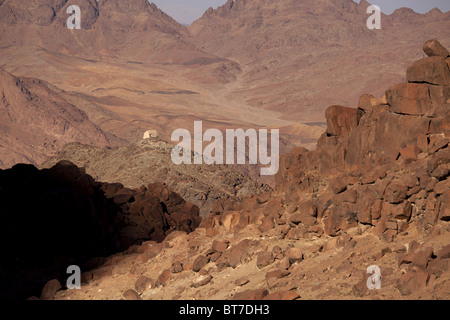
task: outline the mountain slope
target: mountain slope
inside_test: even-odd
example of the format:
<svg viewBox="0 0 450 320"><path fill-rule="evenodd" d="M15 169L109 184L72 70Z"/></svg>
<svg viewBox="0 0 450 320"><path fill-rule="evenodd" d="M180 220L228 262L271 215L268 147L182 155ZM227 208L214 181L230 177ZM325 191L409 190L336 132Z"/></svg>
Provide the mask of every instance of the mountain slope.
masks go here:
<svg viewBox="0 0 450 320"><path fill-rule="evenodd" d="M0 6L0 27L7 32L2 32L0 39L4 46L37 46L53 52L94 57L103 56L125 56L129 59L141 61L175 62L188 61L199 56L206 58L208 54L202 54L197 48L181 40L187 33L186 29L160 10L154 4L150 4L145 0L132 0L124 2L117 0L102 0L98 2L91 0L77 0L73 1L61 0L56 1L50 0L25 2L14 0L5 0ZM69 30L66 26L66 22L70 15L65 12L70 5L78 5L81 10L81 30Z"/></svg>
<svg viewBox="0 0 450 320"><path fill-rule="evenodd" d="M115 138L104 133L101 129L91 122L86 113L66 101L56 92L57 88L43 81L37 79L16 77L1 69L0 71L0 168L6 168L20 162L25 163L39 163L55 152L65 144L76 141L99 146L108 146Z"/></svg>
<svg viewBox="0 0 450 320"><path fill-rule="evenodd" d="M247 175L241 174L236 166L206 165L174 165L170 157L173 146L159 139L145 139L127 146L111 148L100 148L74 143L67 145L55 155L42 164L42 168L50 168L60 161L68 160L83 168L97 180L112 183L118 182L129 188L137 188L150 183L164 182L168 187L199 207L202 216L208 215L213 208L213 204L220 199L229 199L235 201L245 196L259 194L271 189L269 187L251 180Z"/></svg>
<svg viewBox="0 0 450 320"><path fill-rule="evenodd" d="M65 300L81 299L174 300L188 299L253 300L394 299L399 300L448 299L450 278L450 224L450 53L434 40L425 44L424 50L429 57L414 62L407 68L406 81L387 88L384 99L376 99L368 95L362 96L358 108L332 105L326 110L327 129L320 139L314 152L299 147L281 158L277 189L257 196L249 196L236 202L220 200L214 212L203 220L194 233L174 232L161 243L144 243L123 254L109 257L103 266L90 272L97 274L108 268L109 272L100 277L90 277L83 283L83 290L53 290L49 298Z"/></svg>
<svg viewBox="0 0 450 320"><path fill-rule="evenodd" d="M188 28L196 46L209 53L244 64L240 87L230 91L229 96L261 109L279 111L283 119L294 119L301 122L322 122L325 107L334 103L349 105L354 104L362 93L382 94L381 88L387 84L392 85L404 79L403 72L407 65L424 54L417 49L426 39L437 38L446 46L450 45L450 37L446 31L450 26L450 12L442 13L437 10L423 15L407 9L399 9L389 16L382 14L382 30L370 30L366 27L368 2L364 1L358 4L351 0L307 0L303 1L285 0L276 1L254 0L229 0L226 4L214 10L210 9Z"/></svg>

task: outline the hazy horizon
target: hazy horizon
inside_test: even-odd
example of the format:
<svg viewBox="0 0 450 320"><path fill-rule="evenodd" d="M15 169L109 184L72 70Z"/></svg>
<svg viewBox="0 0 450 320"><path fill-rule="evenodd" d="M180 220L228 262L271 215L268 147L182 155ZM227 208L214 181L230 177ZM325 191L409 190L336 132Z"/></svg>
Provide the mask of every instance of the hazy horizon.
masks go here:
<svg viewBox="0 0 450 320"><path fill-rule="evenodd" d="M187 25L200 18L209 7L216 8L226 3L227 0L192 0L187 3L183 0L149 0L154 3L162 10L169 15L179 23ZM425 13L437 7L443 12L450 11L450 1L446 0L429 0L425 1L421 0L373 0L368 2L375 5L378 5L385 14L390 14L397 9L403 7L408 7L419 13ZM359 4L360 0L352 0Z"/></svg>

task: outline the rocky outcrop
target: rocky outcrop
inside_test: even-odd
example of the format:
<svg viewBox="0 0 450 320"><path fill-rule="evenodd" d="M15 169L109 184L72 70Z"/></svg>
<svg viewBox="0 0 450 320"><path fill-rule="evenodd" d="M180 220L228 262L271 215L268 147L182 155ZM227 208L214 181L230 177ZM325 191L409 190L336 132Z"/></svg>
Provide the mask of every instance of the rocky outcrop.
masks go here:
<svg viewBox="0 0 450 320"><path fill-rule="evenodd" d="M142 140L124 147L108 148L98 148L77 143L72 143L67 145L53 157L44 162L41 166L46 169L63 160L71 161L80 167L86 168L87 172L98 180L112 183L118 182L130 188L138 188L142 185L146 185L163 181L170 189L175 191L188 201L200 207L202 216L208 215L214 204L218 199L231 199L235 201L250 194L259 194L271 189L267 185L263 185L238 172L232 166L212 165L175 165L170 157L173 146L157 138Z"/></svg>
<svg viewBox="0 0 450 320"><path fill-rule="evenodd" d="M326 208L320 210L324 231L327 235L336 236L340 231L360 223L374 226L376 233L389 239L405 230L412 218L425 227L435 224L439 219L447 221L448 215L441 203L446 202L445 192L450 183L448 177L449 155L448 144L449 140L450 102L449 88L450 71L442 55L447 55L436 41L425 43L425 48L434 47L425 51L432 56L417 62L408 68L408 83L398 85L386 90L386 99L378 99L384 104L372 105L373 97L362 96L360 103L365 108L355 109L334 106L327 109L326 115L328 128L319 141L317 151L295 150L283 158L279 175L277 180L281 189L286 191L286 196L289 201L298 198L300 192L310 192L314 201L320 208L323 204L322 197L328 198ZM321 183L329 184L330 193L326 193Z"/></svg>
<svg viewBox="0 0 450 320"><path fill-rule="evenodd" d="M450 156L449 144L450 102L447 65L439 76L432 75L437 65L443 69L443 58L435 56L423 64L419 61L408 68L408 73L415 73L413 78L408 76L408 83L397 85L387 90L384 98L376 99L372 96L364 95L359 102L364 108L355 109L338 106L329 107L326 111L327 129L320 139L316 151L297 148L281 158L280 169L277 178L278 189L274 192L247 199L238 203L222 202L216 206L215 214L204 219L201 226L207 228L223 228L236 232L254 223L262 234L290 240L311 240L324 236L335 240L330 246L355 246L352 238L347 232L355 229L370 230L372 234L391 244L414 227L425 233L433 232L438 225L447 226L449 220ZM416 257L407 272L396 280L396 286L402 295L409 295L427 286L431 278L439 277L427 265L436 265L436 270L447 269L447 260L435 259L434 254L427 252ZM268 254L259 256L257 264L262 267L271 262L272 257ZM358 295L363 294L355 287Z"/></svg>
<svg viewBox="0 0 450 320"><path fill-rule="evenodd" d="M99 183L70 162L62 162L49 169L39 170L30 165L18 165L8 170L0 171L0 211L2 254L1 278L2 286L0 296L4 298L24 298L36 294L48 280L63 276L68 266L73 264L81 266L85 271L97 265L91 258L104 257L149 240L160 242L171 232L178 230L188 233L196 229L201 220L198 207L187 202L178 195L161 184L151 185L134 190L125 188L119 184Z"/></svg>

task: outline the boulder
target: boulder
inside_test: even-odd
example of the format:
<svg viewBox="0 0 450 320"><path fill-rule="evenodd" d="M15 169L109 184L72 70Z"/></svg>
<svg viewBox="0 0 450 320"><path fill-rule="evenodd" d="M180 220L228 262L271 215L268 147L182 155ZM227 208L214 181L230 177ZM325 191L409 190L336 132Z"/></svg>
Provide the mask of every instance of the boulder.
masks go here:
<svg viewBox="0 0 450 320"><path fill-rule="evenodd" d="M437 210L439 215L439 219L445 221L450 221L450 190L447 190L444 194L439 197L438 206Z"/></svg>
<svg viewBox="0 0 450 320"><path fill-rule="evenodd" d="M400 277L396 284L397 289L399 290L402 295L409 295L414 292L421 289L425 288L427 286L430 276L428 272L416 267L414 267L408 271Z"/></svg>
<svg viewBox="0 0 450 320"><path fill-rule="evenodd" d="M440 57L445 59L449 56L449 52L440 42L435 39L431 39L431 40L426 41L423 47L423 51L430 57Z"/></svg>
<svg viewBox="0 0 450 320"><path fill-rule="evenodd" d="M289 301L293 300L297 300L301 298L299 294L293 291L287 290L280 290L282 291L277 291L269 294L262 299L265 300L276 300L274 301L280 300Z"/></svg>
<svg viewBox="0 0 450 320"><path fill-rule="evenodd" d="M233 296L232 300L261 300L270 293L269 292L266 288L260 288L262 289L250 290L246 290L242 292L237 293Z"/></svg>
<svg viewBox="0 0 450 320"><path fill-rule="evenodd" d="M249 260L250 258L249 250L253 246L253 242L249 239L245 239L236 245L230 248L224 253L227 260L227 265L233 268L235 268L240 264Z"/></svg>
<svg viewBox="0 0 450 320"><path fill-rule="evenodd" d="M206 256L202 255L199 255L194 261L192 268L192 270L195 272L199 272L207 263L208 265L209 260Z"/></svg>
<svg viewBox="0 0 450 320"><path fill-rule="evenodd" d="M272 252L263 252L259 254L257 258L257 267L260 269L265 267L271 264L275 261L275 259Z"/></svg>
<svg viewBox="0 0 450 320"><path fill-rule="evenodd" d="M392 87L386 91L386 97L392 111L399 114L422 116L432 111L435 106L445 103L447 96L446 90L444 87L434 86L424 83L403 83Z"/></svg>
<svg viewBox="0 0 450 320"><path fill-rule="evenodd" d="M361 96L359 101L358 108L364 111L366 111L370 110L373 106L371 102L376 98L372 95L369 94L365 94Z"/></svg>
<svg viewBox="0 0 450 320"><path fill-rule="evenodd" d="M340 106L331 106L326 110L327 132L326 130L327 135L332 136L345 136L349 134L354 128L358 126L361 116L362 118L363 112L357 109Z"/></svg>
<svg viewBox="0 0 450 320"><path fill-rule="evenodd" d="M172 274L170 270L166 269L167 270L163 270L156 281L155 284L156 287L165 286L170 279Z"/></svg>
<svg viewBox="0 0 450 320"><path fill-rule="evenodd" d="M401 183L396 181L392 181L388 186L385 191L384 198L387 201L392 204L395 204L403 202L406 198L408 189L405 185Z"/></svg>
<svg viewBox="0 0 450 320"><path fill-rule="evenodd" d="M411 218L412 212L412 206L410 202L409 201L405 201L401 204L395 205L391 213L394 218L400 220L408 220Z"/></svg>
<svg viewBox="0 0 450 320"><path fill-rule="evenodd" d="M324 228L324 233L330 236L337 236L337 234L340 230L344 230L352 226L356 226L357 222L357 213L352 211L346 206L342 205L343 206L336 206L331 208L325 212L323 220Z"/></svg>
<svg viewBox="0 0 450 320"><path fill-rule="evenodd" d="M125 300L141 300L140 296L139 295L136 291L132 289L127 289L123 294L123 298L124 296Z"/></svg>
<svg viewBox="0 0 450 320"><path fill-rule="evenodd" d="M433 255L433 248L429 247L425 249L415 253L412 258L411 261L412 264L424 270L426 270L428 264L431 260Z"/></svg>
<svg viewBox="0 0 450 320"><path fill-rule="evenodd" d="M448 245L447 245L438 251L436 255L438 259L449 259L450 257L450 244Z"/></svg>
<svg viewBox="0 0 450 320"><path fill-rule="evenodd" d="M282 269L278 269L266 273L266 277L265 275L266 280L272 278L280 279L288 276L289 274L290 276L290 272L286 270Z"/></svg>
<svg viewBox="0 0 450 320"><path fill-rule="evenodd" d="M135 283L135 288L136 292L141 293L145 292L145 291L151 287L152 280L149 278L143 275L139 277Z"/></svg>
<svg viewBox="0 0 450 320"><path fill-rule="evenodd" d="M290 248L285 253L288 258L290 263L292 264L297 262L301 262L303 259L303 253L301 249L297 248Z"/></svg>
<svg viewBox="0 0 450 320"><path fill-rule="evenodd" d="M263 221L259 226L258 228L261 233L267 232L268 231L274 228L275 225L272 218L268 217L263 220Z"/></svg>
<svg viewBox="0 0 450 320"><path fill-rule="evenodd" d="M211 281L213 277L211 275L207 274L203 275L200 275L191 282L189 283L190 287L197 288L207 285Z"/></svg>
<svg viewBox="0 0 450 320"><path fill-rule="evenodd" d="M345 176L342 175L332 179L329 184L329 188L336 194L338 194L344 192L347 188L348 184L347 180Z"/></svg>
<svg viewBox="0 0 450 320"><path fill-rule="evenodd" d="M417 61L407 69L407 81L411 83L429 83L427 84L446 86L450 85L450 70L444 58L436 56L425 58Z"/></svg>
<svg viewBox="0 0 450 320"><path fill-rule="evenodd" d="M214 240L212 245L212 249L218 252L224 252L228 247L228 243L221 241Z"/></svg>
<svg viewBox="0 0 450 320"><path fill-rule="evenodd" d="M41 296L41 300L52 300L57 291L59 291L62 287L59 281L60 280L54 279L49 281L45 284L45 285L42 290Z"/></svg>

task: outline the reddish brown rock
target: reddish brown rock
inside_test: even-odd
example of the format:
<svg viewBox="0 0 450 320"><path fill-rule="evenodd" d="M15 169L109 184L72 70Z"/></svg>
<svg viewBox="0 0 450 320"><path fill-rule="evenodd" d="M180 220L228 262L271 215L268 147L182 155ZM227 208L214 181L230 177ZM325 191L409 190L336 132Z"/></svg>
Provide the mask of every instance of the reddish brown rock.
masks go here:
<svg viewBox="0 0 450 320"><path fill-rule="evenodd" d="M428 264L427 268L427 272L428 272L438 278L447 272L449 268L450 262L448 259L432 259Z"/></svg>
<svg viewBox="0 0 450 320"><path fill-rule="evenodd" d="M272 218L268 217L263 220L263 222L258 226L259 231L263 233L268 231L274 228L275 225Z"/></svg>
<svg viewBox="0 0 450 320"><path fill-rule="evenodd" d="M172 264L171 272L175 274L184 271L184 268L182 263L178 261L177 261Z"/></svg>
<svg viewBox="0 0 450 320"><path fill-rule="evenodd" d="M410 253L403 255L400 258L398 264L400 268L403 265L411 264L414 257L414 254Z"/></svg>
<svg viewBox="0 0 450 320"><path fill-rule="evenodd" d="M301 262L303 259L303 253L301 249L297 248L291 248L287 250L286 251L285 255L289 258L289 262L292 264L296 262Z"/></svg>
<svg viewBox="0 0 450 320"><path fill-rule="evenodd" d="M250 280L246 277L240 277L242 278L238 278L234 283L238 286L243 286L250 282Z"/></svg>
<svg viewBox="0 0 450 320"><path fill-rule="evenodd" d="M356 203L358 199L358 191L354 189L352 190L348 190L342 194L342 198L341 198L343 202Z"/></svg>
<svg viewBox="0 0 450 320"><path fill-rule="evenodd" d="M140 296L139 295L136 291L132 289L127 289L123 294L123 298L124 296L125 300L141 300Z"/></svg>
<svg viewBox="0 0 450 320"><path fill-rule="evenodd" d="M242 292L237 293L234 295L232 300L261 300L266 296L269 294L268 290L263 288L262 289L250 290L246 290Z"/></svg>
<svg viewBox="0 0 450 320"><path fill-rule="evenodd" d="M219 234L219 231L217 229L213 228L207 228L206 231L206 236L212 238L213 238Z"/></svg>
<svg viewBox="0 0 450 320"><path fill-rule="evenodd" d="M272 252L263 252L259 254L257 258L257 267L260 269L265 267L271 264L275 261L275 259Z"/></svg>
<svg viewBox="0 0 450 320"><path fill-rule="evenodd" d="M371 102L376 98L372 95L368 94L363 94L360 98L358 106L359 109L366 111L370 110L372 108L372 104Z"/></svg>
<svg viewBox="0 0 450 320"><path fill-rule="evenodd" d="M331 190L336 194L338 194L344 192L347 188L348 185L347 180L345 177L346 176L340 176L331 180L329 185L330 189Z"/></svg>
<svg viewBox="0 0 450 320"><path fill-rule="evenodd" d="M135 283L135 288L136 292L141 293L145 292L147 290L151 287L152 283L152 280L149 278L143 275L139 277Z"/></svg>
<svg viewBox="0 0 450 320"><path fill-rule="evenodd" d="M435 56L440 57L445 59L449 56L449 52L440 42L435 39L431 39L431 40L426 41L423 47L423 51L430 57L434 57Z"/></svg>
<svg viewBox="0 0 450 320"><path fill-rule="evenodd" d="M404 201L403 203L395 206L391 213L393 217L399 220L408 220L411 218L412 212L412 206L410 202L408 201Z"/></svg>
<svg viewBox="0 0 450 320"><path fill-rule="evenodd" d="M221 223L227 231L230 231L235 229L239 225L241 217L240 213L235 211L230 211L232 212L226 212L222 215L221 222Z"/></svg>
<svg viewBox="0 0 450 320"><path fill-rule="evenodd" d="M142 246L144 255L151 259L157 256L161 251L163 247L163 244L161 243L158 244L154 243L147 243L149 244L144 243Z"/></svg>
<svg viewBox="0 0 450 320"><path fill-rule="evenodd" d="M298 209L302 215L314 217L318 216L317 215L317 208L312 199L302 200L298 205Z"/></svg>
<svg viewBox="0 0 450 320"><path fill-rule="evenodd" d="M394 86L386 91L386 96L389 104L393 112L400 114L413 115L425 115L426 113L431 111L434 106L445 103L445 95L443 87L432 86L424 83L405 83Z"/></svg>
<svg viewBox="0 0 450 320"><path fill-rule="evenodd" d="M392 230L397 230L397 222L394 220L387 220L385 223L386 228Z"/></svg>
<svg viewBox="0 0 450 320"><path fill-rule="evenodd" d="M441 220L446 221L450 221L450 190L447 190L444 194L439 197L439 200L437 209L440 221Z"/></svg>
<svg viewBox="0 0 450 320"><path fill-rule="evenodd" d="M165 286L170 279L170 278L172 274L170 270L167 269L163 271L162 272L159 276L155 283L155 285L156 287Z"/></svg>
<svg viewBox="0 0 450 320"><path fill-rule="evenodd" d="M289 216L289 221L290 225L299 225L297 224L301 223L302 219L302 215L300 213L296 213Z"/></svg>
<svg viewBox="0 0 450 320"><path fill-rule="evenodd" d="M450 257L450 244L443 247L443 248L438 251L436 255L438 259L449 259Z"/></svg>
<svg viewBox="0 0 450 320"><path fill-rule="evenodd" d="M433 248L429 247L425 249L415 253L412 258L411 261L412 264L424 270L426 270L429 261L431 261L433 254Z"/></svg>
<svg viewBox="0 0 450 320"><path fill-rule="evenodd" d="M356 226L357 222L357 214L344 205L342 205L337 207L337 206L333 207L326 211L323 219L324 229L324 233L331 236L337 236L337 234L340 230L344 230L352 226Z"/></svg>
<svg viewBox="0 0 450 320"><path fill-rule="evenodd" d="M283 300L288 301L293 300L297 300L301 298L299 294L293 291L283 290L279 291L277 291L269 294L262 299L265 300L270 300L274 301L275 300Z"/></svg>
<svg viewBox="0 0 450 320"><path fill-rule="evenodd" d="M41 300L52 300L57 291L59 291L62 287L59 281L60 280L54 279L49 281L48 281L44 287L43 287L41 295Z"/></svg>
<svg viewBox="0 0 450 320"><path fill-rule="evenodd" d="M192 269L194 272L198 272L209 262L209 258L203 255L199 255L194 261L192 268Z"/></svg>
<svg viewBox="0 0 450 320"><path fill-rule="evenodd" d="M409 295L414 292L418 290L422 289L426 287L430 276L428 272L423 270L419 268L413 268L408 271L400 277L396 284L397 288L402 295Z"/></svg>
<svg viewBox="0 0 450 320"><path fill-rule="evenodd" d="M235 268L241 263L248 261L250 259L249 250L252 247L253 243L251 240L245 239L238 244L234 246L233 246L224 253L224 255L227 261L228 266Z"/></svg>
<svg viewBox="0 0 450 320"><path fill-rule="evenodd" d="M280 279L281 278L287 277L290 273L289 271L282 269L278 269L276 270L272 270L274 271L267 272L265 276L266 280L272 278Z"/></svg>
<svg viewBox="0 0 450 320"><path fill-rule="evenodd" d="M407 195L408 188L403 184L399 182L394 181L390 183L386 189L384 196L385 200L392 204L396 204L402 202L406 199Z"/></svg>
<svg viewBox="0 0 450 320"><path fill-rule="evenodd" d="M447 147L449 143L449 139L447 138L443 139L440 139L436 141L432 144L430 142L430 148L429 146L428 153L431 154L435 153L438 151Z"/></svg>
<svg viewBox="0 0 450 320"><path fill-rule="evenodd" d="M414 64L407 69L407 81L411 83L429 83L429 84L445 86L450 84L450 70L444 58L435 56L417 60Z"/></svg>
<svg viewBox="0 0 450 320"><path fill-rule="evenodd" d="M400 153L404 160L407 161L416 161L419 154L421 151L416 145L408 145L400 150Z"/></svg>
<svg viewBox="0 0 450 320"><path fill-rule="evenodd" d="M349 134L354 128L358 126L361 116L362 118L363 113L361 110L340 106L332 106L327 109L325 114L327 122L327 134L330 136L344 136Z"/></svg>
<svg viewBox="0 0 450 320"><path fill-rule="evenodd" d="M218 252L224 252L228 247L228 243L220 241L215 240L212 245L212 249Z"/></svg>

